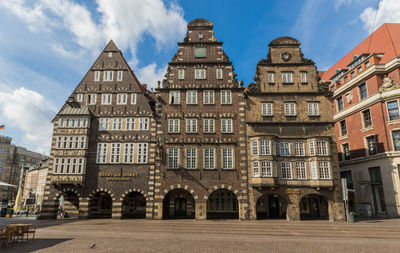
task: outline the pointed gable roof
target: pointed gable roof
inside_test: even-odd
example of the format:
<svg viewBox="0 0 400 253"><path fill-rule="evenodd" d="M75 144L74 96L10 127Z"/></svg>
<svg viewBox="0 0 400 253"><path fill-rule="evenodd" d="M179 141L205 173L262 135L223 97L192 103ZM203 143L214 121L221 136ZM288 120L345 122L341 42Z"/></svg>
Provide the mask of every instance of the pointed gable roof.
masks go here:
<svg viewBox="0 0 400 253"><path fill-rule="evenodd" d="M353 61L353 57L356 55L361 55L365 53L384 53L381 63L385 63L389 61L395 57L400 56L400 23L385 23L358 45L325 72L322 78L322 80L328 81L335 73L337 69L345 69L349 63Z"/></svg>
<svg viewBox="0 0 400 253"><path fill-rule="evenodd" d="M118 52L120 51L117 47L113 40L111 39L104 49L103 52Z"/></svg>

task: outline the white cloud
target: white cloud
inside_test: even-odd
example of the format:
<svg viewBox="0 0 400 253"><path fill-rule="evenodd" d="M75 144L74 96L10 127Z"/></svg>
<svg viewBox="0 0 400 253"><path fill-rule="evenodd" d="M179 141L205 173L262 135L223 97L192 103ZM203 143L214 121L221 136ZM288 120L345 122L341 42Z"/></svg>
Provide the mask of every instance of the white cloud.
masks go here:
<svg viewBox="0 0 400 253"><path fill-rule="evenodd" d="M135 1L129 0L97 0L97 13L91 13L86 6L74 2L70 0L40 0L31 6L24 0L15 1L1 1L0 4L26 23L31 32L44 32L52 34L62 31L72 33L72 42L60 36L50 36L49 46L56 52L66 57L76 56L85 57L86 53L96 56L109 40L113 39L122 51L129 50L133 58L128 60L134 64L133 69L138 68L137 47L146 35L154 39L157 50L164 48L170 48L175 45L177 40L183 37L186 30L186 22L183 18L183 9L173 2L166 6L162 0L139 0ZM164 68L158 68L154 63L150 69L147 65L142 72L154 71L151 76L157 77ZM72 50L65 47L74 48L71 44L78 45L77 49ZM93 18L94 14L99 14L98 22ZM157 80L147 80L148 83L155 83Z"/></svg>
<svg viewBox="0 0 400 253"><path fill-rule="evenodd" d="M49 154L52 132L52 127L51 120L54 115L53 110L54 110L54 106L46 101L42 95L34 91L23 88L20 88L10 93L0 91L0 115L7 124L7 127L16 127L22 130L24 136L21 138L22 142L17 144L20 145L30 147L34 147L34 150L38 152Z"/></svg>
<svg viewBox="0 0 400 253"><path fill-rule="evenodd" d="M370 32L374 24L375 14L376 16L376 20L374 30L380 27L384 23L389 23L400 22L400 0L381 0L378 7L378 11L376 14L376 9L369 7L365 9L360 15L360 19L361 19L363 23L364 29Z"/></svg>
<svg viewBox="0 0 400 253"><path fill-rule="evenodd" d="M166 73L167 66L162 67L157 70L157 67L155 63L152 63L142 68L137 71L137 76L141 83L143 84L147 84L148 89L149 88L153 88L157 87L157 81L163 81L165 73Z"/></svg>

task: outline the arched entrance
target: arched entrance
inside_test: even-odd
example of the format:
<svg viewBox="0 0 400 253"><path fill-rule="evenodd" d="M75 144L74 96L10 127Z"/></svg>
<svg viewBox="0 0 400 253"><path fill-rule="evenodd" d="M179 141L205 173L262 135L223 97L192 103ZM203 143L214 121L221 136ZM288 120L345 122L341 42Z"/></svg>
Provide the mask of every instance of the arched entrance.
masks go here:
<svg viewBox="0 0 400 253"><path fill-rule="evenodd" d="M56 199L57 219L61 218L65 219L66 218L76 219L79 215L79 198L76 193L71 191L66 191L68 192L64 192Z"/></svg>
<svg viewBox="0 0 400 253"><path fill-rule="evenodd" d="M211 193L208 198L207 203L207 219L239 219L238 202L236 195L231 191L224 189L218 189Z"/></svg>
<svg viewBox="0 0 400 253"><path fill-rule="evenodd" d="M286 219L287 202L285 199L277 194L265 194L260 197L259 197L257 201L256 206L257 219Z"/></svg>
<svg viewBox="0 0 400 253"><path fill-rule="evenodd" d="M324 196L315 194L311 194L303 197L300 202L300 214L301 220L312 219L318 219L327 220L329 219L328 208L328 202L326 198Z"/></svg>
<svg viewBox="0 0 400 253"><path fill-rule="evenodd" d="M89 217L92 218L111 218L112 216L112 199L110 195L108 193L104 192L98 192L90 199L89 204Z"/></svg>
<svg viewBox="0 0 400 253"><path fill-rule="evenodd" d="M123 199L122 206L122 218L130 218L132 219L145 218L146 214L146 200L144 196L141 193L137 192L131 192Z"/></svg>
<svg viewBox="0 0 400 253"><path fill-rule="evenodd" d="M183 189L174 189L169 192L164 198L163 205L163 219L186 219L195 218L195 201L191 193Z"/></svg>

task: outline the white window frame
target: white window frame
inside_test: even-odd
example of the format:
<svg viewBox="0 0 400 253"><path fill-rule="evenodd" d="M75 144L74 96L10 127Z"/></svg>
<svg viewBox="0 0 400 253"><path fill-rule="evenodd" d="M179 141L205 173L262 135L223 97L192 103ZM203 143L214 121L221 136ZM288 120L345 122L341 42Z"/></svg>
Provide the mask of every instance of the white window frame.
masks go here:
<svg viewBox="0 0 400 253"><path fill-rule="evenodd" d="M319 103L317 102L307 102L308 108L308 115L311 116L319 116Z"/></svg>
<svg viewBox="0 0 400 253"><path fill-rule="evenodd" d="M197 149L193 147L189 147L187 148L186 149L186 169L196 169L197 167Z"/></svg>
<svg viewBox="0 0 400 253"><path fill-rule="evenodd" d="M117 96L117 104L120 105L127 104L127 100L128 94L126 93L118 93Z"/></svg>
<svg viewBox="0 0 400 253"><path fill-rule="evenodd" d="M280 156L289 156L291 155L290 144L289 142L280 142Z"/></svg>
<svg viewBox="0 0 400 253"><path fill-rule="evenodd" d="M275 83L274 76L275 73L273 72L269 72L267 73L268 83L271 84Z"/></svg>
<svg viewBox="0 0 400 253"><path fill-rule="evenodd" d="M180 91L175 90L171 90L169 94L169 104L180 104Z"/></svg>
<svg viewBox="0 0 400 253"><path fill-rule="evenodd" d="M203 93L203 104L213 104L215 103L214 96L214 90L204 90Z"/></svg>
<svg viewBox="0 0 400 253"><path fill-rule="evenodd" d="M217 68L216 71L216 79L219 80L223 79L223 69L221 68Z"/></svg>
<svg viewBox="0 0 400 253"><path fill-rule="evenodd" d="M91 105L95 105L96 103L97 94L89 94L89 104Z"/></svg>
<svg viewBox="0 0 400 253"><path fill-rule="evenodd" d="M78 93L77 96L76 100L78 101L76 102L83 102L83 94L82 93Z"/></svg>
<svg viewBox="0 0 400 253"><path fill-rule="evenodd" d="M259 143L260 149L260 155L269 155L273 154L271 152L271 141L269 140L262 140L258 141L261 143Z"/></svg>
<svg viewBox="0 0 400 253"><path fill-rule="evenodd" d="M186 133L197 133L197 118L186 118Z"/></svg>
<svg viewBox="0 0 400 253"><path fill-rule="evenodd" d="M122 81L123 79L123 70L118 70L117 73L117 81Z"/></svg>
<svg viewBox="0 0 400 253"><path fill-rule="evenodd" d="M258 140L253 140L251 143L251 153L253 156L257 156L258 154Z"/></svg>
<svg viewBox="0 0 400 253"><path fill-rule="evenodd" d="M221 132L224 133L232 133L233 131L233 122L232 118L221 118Z"/></svg>
<svg viewBox="0 0 400 253"><path fill-rule="evenodd" d="M232 94L231 90L221 90L221 104L232 104Z"/></svg>
<svg viewBox="0 0 400 253"><path fill-rule="evenodd" d="M138 143L137 146L137 163L142 164L143 164L147 163L148 153L148 143Z"/></svg>
<svg viewBox="0 0 400 253"><path fill-rule="evenodd" d="M310 156L314 156L316 155L315 142L313 141L309 141L309 154Z"/></svg>
<svg viewBox="0 0 400 253"><path fill-rule="evenodd" d="M102 102L100 102L104 105L110 105L112 102L112 94L108 93L104 93L103 95L102 93Z"/></svg>
<svg viewBox="0 0 400 253"><path fill-rule="evenodd" d="M324 156L329 155L328 146L328 142L326 141L316 141L316 145L317 155L322 156Z"/></svg>
<svg viewBox="0 0 400 253"><path fill-rule="evenodd" d="M114 117L113 120L112 130L122 130L122 118L120 117Z"/></svg>
<svg viewBox="0 0 400 253"><path fill-rule="evenodd" d="M318 175L316 161L311 161L310 163L311 173L311 177L313 180L317 180L318 179Z"/></svg>
<svg viewBox="0 0 400 253"><path fill-rule="evenodd" d="M133 117L127 117L126 119L125 130L135 130L135 118Z"/></svg>
<svg viewBox="0 0 400 253"><path fill-rule="evenodd" d="M178 169L179 167L179 148L174 147L172 148L168 148L167 153L168 151L168 169Z"/></svg>
<svg viewBox="0 0 400 253"><path fill-rule="evenodd" d="M136 104L137 102L137 94L135 93L131 93L131 104Z"/></svg>
<svg viewBox="0 0 400 253"><path fill-rule="evenodd" d="M189 104L197 104L197 90L187 90L186 93L186 103Z"/></svg>
<svg viewBox="0 0 400 253"><path fill-rule="evenodd" d="M318 165L319 179L331 179L330 172L330 163L327 161L318 161Z"/></svg>
<svg viewBox="0 0 400 253"><path fill-rule="evenodd" d="M306 82L307 84L307 72L303 71L301 71L300 74L301 79L301 83L305 84Z"/></svg>
<svg viewBox="0 0 400 253"><path fill-rule="evenodd" d="M206 78L206 69L204 68L196 68L195 71L195 80L205 80Z"/></svg>
<svg viewBox="0 0 400 253"><path fill-rule="evenodd" d="M94 81L100 81L100 72L101 71L98 70L94 71Z"/></svg>
<svg viewBox="0 0 400 253"><path fill-rule="evenodd" d="M296 179L304 180L307 179L307 169L306 162L304 161L296 161Z"/></svg>
<svg viewBox="0 0 400 253"><path fill-rule="evenodd" d="M297 116L296 107L297 107L295 102L284 102L284 106L285 116Z"/></svg>
<svg viewBox="0 0 400 253"><path fill-rule="evenodd" d="M178 71L178 79L180 80L184 80L185 76L185 69L181 68L179 68Z"/></svg>
<svg viewBox="0 0 400 253"><path fill-rule="evenodd" d="M222 169L233 169L234 167L234 153L233 155L234 149L230 147L225 147L221 149L222 157Z"/></svg>
<svg viewBox="0 0 400 253"><path fill-rule="evenodd" d="M294 155L297 156L305 156L305 152L304 143L302 142L294 142Z"/></svg>
<svg viewBox="0 0 400 253"><path fill-rule="evenodd" d="M107 70L103 72L103 81L113 81L113 77L114 71L111 70Z"/></svg>
<svg viewBox="0 0 400 253"><path fill-rule="evenodd" d="M260 177L260 173L259 162L257 161L253 161L252 164L253 173L253 177Z"/></svg>
<svg viewBox="0 0 400 253"><path fill-rule="evenodd" d="M292 179L292 166L291 162L285 161L283 162L281 162L281 179Z"/></svg>
<svg viewBox="0 0 400 253"><path fill-rule="evenodd" d="M137 130L149 130L149 117L140 117L139 120L139 129Z"/></svg>
<svg viewBox="0 0 400 253"><path fill-rule="evenodd" d="M264 160L260 162L260 165L261 177L272 177L273 175L273 165L271 161Z"/></svg>
<svg viewBox="0 0 400 253"><path fill-rule="evenodd" d="M204 133L215 133L215 119L213 118L204 118L203 121L203 129Z"/></svg>
<svg viewBox="0 0 400 253"><path fill-rule="evenodd" d="M262 107L262 116L273 116L273 102L263 102L265 103L261 103Z"/></svg>
<svg viewBox="0 0 400 253"><path fill-rule="evenodd" d="M120 163L120 161L121 155L120 157L121 151L121 143L111 143L110 159L110 163Z"/></svg>
<svg viewBox="0 0 400 253"><path fill-rule="evenodd" d="M204 151L204 168L207 169L215 169L215 159L216 161L215 153L216 153L214 148L205 148Z"/></svg>
<svg viewBox="0 0 400 253"><path fill-rule="evenodd" d="M293 82L293 72L289 71L283 71L282 74L282 83L287 84L292 84Z"/></svg>
<svg viewBox="0 0 400 253"><path fill-rule="evenodd" d="M134 160L133 161L134 153L134 143L125 143L124 146L124 163L127 163L132 164Z"/></svg>
<svg viewBox="0 0 400 253"><path fill-rule="evenodd" d="M168 121L168 133L180 133L180 119L178 118L169 118Z"/></svg>

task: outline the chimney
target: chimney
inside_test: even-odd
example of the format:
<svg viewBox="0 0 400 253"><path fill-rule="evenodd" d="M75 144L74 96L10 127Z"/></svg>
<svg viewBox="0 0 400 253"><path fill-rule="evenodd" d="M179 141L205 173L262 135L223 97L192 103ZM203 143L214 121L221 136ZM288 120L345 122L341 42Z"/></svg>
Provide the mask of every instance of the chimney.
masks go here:
<svg viewBox="0 0 400 253"><path fill-rule="evenodd" d="M142 86L143 86L146 91L147 89L147 84L142 84Z"/></svg>

